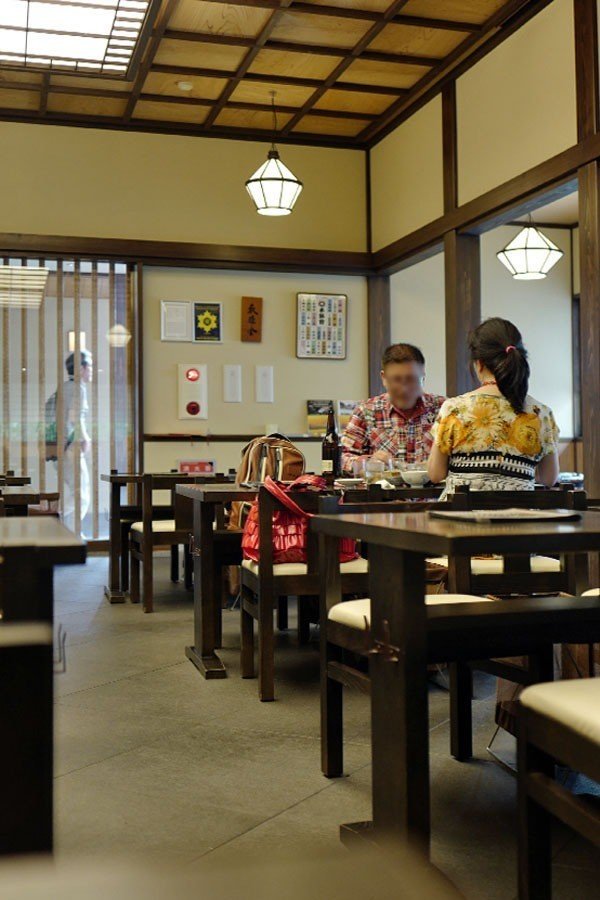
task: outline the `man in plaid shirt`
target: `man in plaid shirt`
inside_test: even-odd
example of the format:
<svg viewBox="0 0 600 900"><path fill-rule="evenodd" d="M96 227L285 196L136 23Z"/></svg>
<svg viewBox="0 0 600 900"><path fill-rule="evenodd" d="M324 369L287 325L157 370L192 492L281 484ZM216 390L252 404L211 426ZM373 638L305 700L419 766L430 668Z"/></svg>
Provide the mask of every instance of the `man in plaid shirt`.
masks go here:
<svg viewBox="0 0 600 900"><path fill-rule="evenodd" d="M423 392L425 369L425 359L419 348L409 344L400 343L388 347L383 355L381 376L386 392L359 404L353 414L341 439L342 451L342 467L344 472L353 473L363 465L367 458L381 460L387 464L390 460L403 454L406 462L427 462L432 443L431 429L445 397Z"/></svg>

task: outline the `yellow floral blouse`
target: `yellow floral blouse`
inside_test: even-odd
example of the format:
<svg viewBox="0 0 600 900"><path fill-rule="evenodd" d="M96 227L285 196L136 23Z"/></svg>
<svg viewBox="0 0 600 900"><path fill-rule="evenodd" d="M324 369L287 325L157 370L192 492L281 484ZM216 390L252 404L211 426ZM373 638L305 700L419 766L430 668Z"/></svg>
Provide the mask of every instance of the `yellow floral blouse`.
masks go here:
<svg viewBox="0 0 600 900"><path fill-rule="evenodd" d="M452 493L456 484L469 484L474 490L526 490L534 488L536 463L557 448L558 430L551 409L527 396L524 412L517 414L505 397L484 393L470 393L444 401L432 430L434 443L449 459L446 493Z"/></svg>

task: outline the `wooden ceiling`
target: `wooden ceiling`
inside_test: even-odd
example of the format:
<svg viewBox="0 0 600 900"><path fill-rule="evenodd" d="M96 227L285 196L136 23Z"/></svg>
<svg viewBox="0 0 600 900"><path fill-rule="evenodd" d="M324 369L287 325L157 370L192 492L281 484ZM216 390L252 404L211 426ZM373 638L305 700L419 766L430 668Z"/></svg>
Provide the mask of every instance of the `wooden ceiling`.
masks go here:
<svg viewBox="0 0 600 900"><path fill-rule="evenodd" d="M70 124L252 139L270 139L272 134L271 91L276 91L277 141L362 148L370 145L433 93L453 73L460 72L550 0L336 0L157 0L152 27L132 81L0 66L0 119ZM192 88L183 92L182 81Z"/></svg>

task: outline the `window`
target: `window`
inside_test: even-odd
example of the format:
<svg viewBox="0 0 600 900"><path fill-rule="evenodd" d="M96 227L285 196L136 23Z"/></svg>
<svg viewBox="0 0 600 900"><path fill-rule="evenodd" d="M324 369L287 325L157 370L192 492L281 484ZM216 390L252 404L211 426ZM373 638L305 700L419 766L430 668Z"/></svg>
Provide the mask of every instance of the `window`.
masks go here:
<svg viewBox="0 0 600 900"><path fill-rule="evenodd" d="M0 4L0 63L30 68L34 67L120 77L127 75L152 6L151 0L3 0Z"/></svg>

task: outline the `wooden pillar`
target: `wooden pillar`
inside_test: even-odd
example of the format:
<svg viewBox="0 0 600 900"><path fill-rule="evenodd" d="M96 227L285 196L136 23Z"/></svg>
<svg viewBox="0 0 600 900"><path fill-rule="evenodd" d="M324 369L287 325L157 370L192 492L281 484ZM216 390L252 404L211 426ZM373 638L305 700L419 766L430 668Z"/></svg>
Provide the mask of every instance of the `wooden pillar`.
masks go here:
<svg viewBox="0 0 600 900"><path fill-rule="evenodd" d="M578 170L579 195L580 334L582 423L583 441L583 464L588 494L594 497L600 496L600 408L597 401L600 391L600 273L598 262L600 258L600 165L594 160ZM598 35L596 0L574 0L575 45L578 135L579 141L599 132Z"/></svg>
<svg viewBox="0 0 600 900"><path fill-rule="evenodd" d="M453 396L472 389L473 385L466 342L468 333L481 321L480 258L480 244L478 235L463 234L453 231L446 234L444 238L445 294L446 394ZM451 82L443 87L442 96L443 171L444 213L455 210L458 203L458 174L456 92L455 83Z"/></svg>
<svg viewBox="0 0 600 900"><path fill-rule="evenodd" d="M579 205L580 324L582 429L583 445L583 468L588 496L600 497L600 407L598 403L600 392L600 269L597 264L600 257L600 166L597 160L578 169ZM582 140L598 133L600 120L599 105L598 25L596 0L574 0L575 51L576 75L578 139ZM590 556L590 580L600 584L600 559L597 553Z"/></svg>
<svg viewBox="0 0 600 900"><path fill-rule="evenodd" d="M444 244L445 274L446 344L446 392L448 396L455 396L474 388L467 345L468 332L481 322L480 257L480 244L478 235L461 234L453 231L445 235Z"/></svg>
<svg viewBox="0 0 600 900"><path fill-rule="evenodd" d="M370 275L367 280L368 294L368 353L369 375L369 395L373 396L383 391L380 374L381 370L381 360L384 351L391 341L390 275Z"/></svg>

